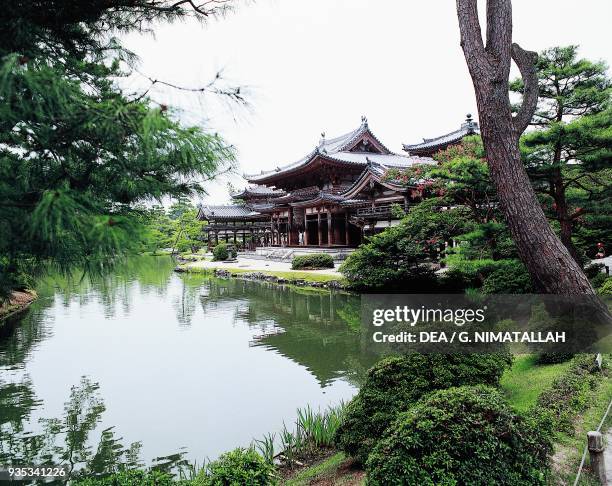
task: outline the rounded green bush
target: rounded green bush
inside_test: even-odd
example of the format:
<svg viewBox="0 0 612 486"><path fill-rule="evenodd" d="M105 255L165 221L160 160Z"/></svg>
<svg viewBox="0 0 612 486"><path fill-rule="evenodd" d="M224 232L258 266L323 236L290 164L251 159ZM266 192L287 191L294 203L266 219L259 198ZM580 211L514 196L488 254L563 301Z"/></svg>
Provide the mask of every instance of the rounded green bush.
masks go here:
<svg viewBox="0 0 612 486"><path fill-rule="evenodd" d="M224 243L220 243L214 247L212 251L214 261L220 261L227 260L229 257L229 253L227 245Z"/></svg>
<svg viewBox="0 0 612 486"><path fill-rule="evenodd" d="M223 454L215 461L209 463L198 475L194 482L194 486L240 486L244 485L255 486L267 486L277 484L274 466L265 460L262 456L252 449L246 449L238 448L234 450Z"/></svg>
<svg viewBox="0 0 612 486"><path fill-rule="evenodd" d="M328 254L320 253L318 254L313 254L303 255L297 256L292 259L292 269L313 269L334 268L334 262L332 256Z"/></svg>
<svg viewBox="0 0 612 486"><path fill-rule="evenodd" d="M411 354L406 356L385 358L369 370L365 383L356 396L347 406L342 422L335 436L335 442L338 447L360 462L364 462L372 448L380 438L388 425L395 420L397 414L405 410L429 392L454 386L483 384L497 386L503 373L512 363L512 356L508 353L493 354Z"/></svg>
<svg viewBox="0 0 612 486"><path fill-rule="evenodd" d="M486 294L518 294L533 293L533 288L531 279L526 269L522 265L518 264L517 265L497 270L487 276L484 280L482 288L482 292Z"/></svg>
<svg viewBox="0 0 612 486"><path fill-rule="evenodd" d="M530 485L545 484L548 467L548 455L552 450L552 443L546 434L539 431L536 421L516 414L496 389L480 385L451 388L430 394L398 417L372 451L367 461L368 485L477 485Z"/></svg>

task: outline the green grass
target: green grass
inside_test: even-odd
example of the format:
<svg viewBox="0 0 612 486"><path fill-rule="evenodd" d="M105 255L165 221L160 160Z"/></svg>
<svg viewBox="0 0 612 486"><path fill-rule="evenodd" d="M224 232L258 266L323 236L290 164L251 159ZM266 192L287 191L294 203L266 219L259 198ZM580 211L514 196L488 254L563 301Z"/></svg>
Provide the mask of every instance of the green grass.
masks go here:
<svg viewBox="0 0 612 486"><path fill-rule="evenodd" d="M315 479L319 479L326 476L333 476L338 468L347 458L344 453L339 452L335 454L319 463L300 471L297 475L284 483L287 486L304 486L310 484Z"/></svg>
<svg viewBox="0 0 612 486"><path fill-rule="evenodd" d="M503 375L501 381L501 387L506 397L513 408L520 412L524 412L534 405L540 393L551 385L554 379L566 370L569 366L569 362L556 364L540 365L536 364L536 355L518 355L515 358L512 368Z"/></svg>

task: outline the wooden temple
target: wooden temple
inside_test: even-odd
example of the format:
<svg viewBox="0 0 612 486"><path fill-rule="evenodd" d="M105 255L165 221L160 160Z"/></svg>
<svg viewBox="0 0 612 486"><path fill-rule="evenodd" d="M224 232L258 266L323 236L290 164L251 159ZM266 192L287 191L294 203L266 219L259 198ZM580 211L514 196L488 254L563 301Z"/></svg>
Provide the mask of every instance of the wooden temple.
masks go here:
<svg viewBox="0 0 612 486"><path fill-rule="evenodd" d="M477 132L477 124L469 118L459 131L414 145L403 145L408 155L391 152L371 131L366 118L362 117L361 126L345 135L329 139L322 133L318 144L311 152L294 163L282 166L270 171L244 176L250 185L239 193L232 195L235 205L200 207L198 217L209 223L203 227L209 248L223 241L251 250L260 247L356 247L362 242L365 235L374 233L399 222L399 217L391 208L397 203L407 211L410 205L421 200L422 194L417 185L411 186L390 176L411 166L437 163L430 157L436 151L458 142L464 137Z"/></svg>

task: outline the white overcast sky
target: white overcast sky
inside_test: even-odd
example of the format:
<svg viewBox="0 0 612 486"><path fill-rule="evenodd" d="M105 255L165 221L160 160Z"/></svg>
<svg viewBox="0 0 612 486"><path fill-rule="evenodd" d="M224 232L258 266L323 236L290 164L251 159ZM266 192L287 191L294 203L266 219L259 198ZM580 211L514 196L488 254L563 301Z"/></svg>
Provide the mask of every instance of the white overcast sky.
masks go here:
<svg viewBox="0 0 612 486"><path fill-rule="evenodd" d="M220 68L230 83L249 87L250 110L232 110L210 98L203 98L172 90L159 88L152 91L152 99L181 109L180 116L185 123L202 124L224 136L238 151L239 173L256 173L295 161L314 148L323 130L329 138L357 128L361 115L366 115L373 130L392 151L401 152L401 142L415 142L456 129L468 112L476 113L473 89L460 46L454 0L259 0L240 4L238 9L224 18L202 25L194 20L154 27L155 35L129 35L123 39L125 45L140 57L139 70L149 76L180 85L197 87L206 84ZM514 40L527 49L538 50L557 45L579 44L584 57L612 62L611 0L514 0ZM208 185L207 203L225 203L229 200L225 178ZM133 79L126 86L135 90L145 80ZM240 187L246 184L239 176L232 176L232 184Z"/></svg>

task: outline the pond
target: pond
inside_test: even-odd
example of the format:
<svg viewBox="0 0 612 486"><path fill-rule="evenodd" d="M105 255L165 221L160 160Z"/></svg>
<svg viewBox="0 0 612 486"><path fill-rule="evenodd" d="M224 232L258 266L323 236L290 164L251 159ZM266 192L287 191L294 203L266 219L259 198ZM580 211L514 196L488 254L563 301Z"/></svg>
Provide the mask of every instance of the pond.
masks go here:
<svg viewBox="0 0 612 486"><path fill-rule="evenodd" d="M359 326L360 297L340 292L318 292L253 281L215 279L211 276L173 273L174 262L168 257L139 257L103 279L49 277L39 288L40 298L21 319L2 328L0 338L0 462L40 464L42 460L66 455L76 462L101 471L108 462L159 464L182 455L188 460L201 463L237 446L248 446L251 442L294 422L297 408L307 406L324 409L352 397L373 359L360 345Z"/></svg>

